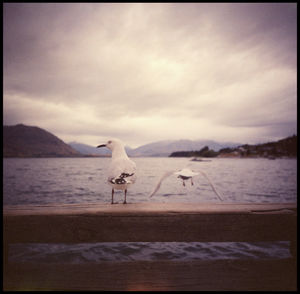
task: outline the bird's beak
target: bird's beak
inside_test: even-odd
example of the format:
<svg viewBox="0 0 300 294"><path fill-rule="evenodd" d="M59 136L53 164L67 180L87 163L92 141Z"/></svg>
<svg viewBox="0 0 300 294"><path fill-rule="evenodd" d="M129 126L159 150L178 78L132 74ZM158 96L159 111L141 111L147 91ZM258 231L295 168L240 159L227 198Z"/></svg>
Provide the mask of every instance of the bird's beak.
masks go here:
<svg viewBox="0 0 300 294"><path fill-rule="evenodd" d="M106 147L106 144L103 144L96 147L97 148Z"/></svg>

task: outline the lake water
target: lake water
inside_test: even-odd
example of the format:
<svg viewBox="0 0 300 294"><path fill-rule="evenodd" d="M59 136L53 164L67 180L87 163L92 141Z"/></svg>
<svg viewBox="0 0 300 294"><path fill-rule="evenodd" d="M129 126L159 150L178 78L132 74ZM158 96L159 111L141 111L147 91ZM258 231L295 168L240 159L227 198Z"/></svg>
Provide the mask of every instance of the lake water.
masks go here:
<svg viewBox="0 0 300 294"><path fill-rule="evenodd" d="M127 203L150 202L161 202L214 203L219 201L204 177L200 176L195 178L193 187L188 180L185 187L176 176L171 176L164 181L159 191L151 198L147 197L165 170L178 170L189 164L193 170L201 169L206 172L227 203L238 203L297 202L297 159L228 159L214 158L201 162L193 162L186 158L133 158L137 165L137 182L128 190ZM3 205L16 205L62 203L84 203L111 202L111 188L106 182L106 171L111 158L4 158L3 163ZM66 262L74 263L81 262L86 262L164 259L181 260L231 258L284 258L289 257L289 242L265 242L251 243L241 242L203 243L197 242L187 243L169 242L165 243L157 242L107 243L67 245L63 244L17 244L10 246L9 259L13 261ZM116 191L114 201L123 203L123 191Z"/></svg>

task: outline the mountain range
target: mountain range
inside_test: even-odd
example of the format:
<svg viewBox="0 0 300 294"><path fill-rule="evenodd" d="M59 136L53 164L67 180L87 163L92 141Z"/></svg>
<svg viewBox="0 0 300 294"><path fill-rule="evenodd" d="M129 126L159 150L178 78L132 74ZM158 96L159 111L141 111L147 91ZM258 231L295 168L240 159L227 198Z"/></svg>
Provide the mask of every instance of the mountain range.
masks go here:
<svg viewBox="0 0 300 294"><path fill-rule="evenodd" d="M112 152L105 148L98 148L86 144L74 142L67 144L57 137L46 130L33 126L27 126L23 124L19 124L14 126L3 126L3 157L75 157L98 156L110 156ZM242 144L229 142L221 143L210 140L199 140L195 141L191 140L164 140L143 145L136 148L125 147L128 155L132 157L168 157L171 153L181 151L198 151L207 146L210 150L219 151L225 148L230 149L242 146ZM286 142L282 146L277 148L279 151L285 148ZM256 145L248 147L252 150Z"/></svg>
<svg viewBox="0 0 300 294"><path fill-rule="evenodd" d="M128 155L132 157L165 157L169 156L172 152L184 150L186 151L190 151L202 149L204 146L208 146L211 149L217 151L223 148L229 147L231 148L241 145L234 143L219 143L214 141L208 140L199 140L195 141L189 140L164 140L143 145L134 149L127 146L125 148ZM72 148L85 155L97 155L108 156L111 152L105 148L98 149L92 146L80 143L74 142L70 142L69 144Z"/></svg>

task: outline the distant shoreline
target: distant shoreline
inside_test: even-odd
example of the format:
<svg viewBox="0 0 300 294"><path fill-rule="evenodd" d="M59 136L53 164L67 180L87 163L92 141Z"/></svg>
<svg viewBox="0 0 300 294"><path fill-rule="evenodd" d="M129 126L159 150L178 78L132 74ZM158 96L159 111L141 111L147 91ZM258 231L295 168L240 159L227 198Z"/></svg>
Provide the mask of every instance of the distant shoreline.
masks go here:
<svg viewBox="0 0 300 294"><path fill-rule="evenodd" d="M159 156L128 156L131 158L186 158L192 161L199 162L204 162L211 161L211 159L267 159L271 160L280 159L297 159L297 156L281 156L273 158L271 158L260 156L241 156L243 157L235 156L225 156L209 157L211 158L205 157L200 157L195 159L197 160L192 160L196 157L187 157L183 156L181 157ZM16 158L14 159L21 158L111 158L111 155L106 156L104 155L84 155L80 156L3 156L3 158Z"/></svg>

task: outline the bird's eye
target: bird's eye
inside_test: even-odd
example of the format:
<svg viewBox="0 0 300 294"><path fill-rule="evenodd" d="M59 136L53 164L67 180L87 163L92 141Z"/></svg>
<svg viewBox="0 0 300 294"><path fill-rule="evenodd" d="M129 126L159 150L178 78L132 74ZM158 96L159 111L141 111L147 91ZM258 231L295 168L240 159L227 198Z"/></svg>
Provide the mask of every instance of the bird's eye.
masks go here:
<svg viewBox="0 0 300 294"><path fill-rule="evenodd" d="M109 139L108 144L111 144L113 142L110 140Z"/></svg>

